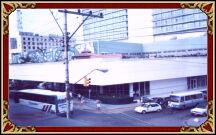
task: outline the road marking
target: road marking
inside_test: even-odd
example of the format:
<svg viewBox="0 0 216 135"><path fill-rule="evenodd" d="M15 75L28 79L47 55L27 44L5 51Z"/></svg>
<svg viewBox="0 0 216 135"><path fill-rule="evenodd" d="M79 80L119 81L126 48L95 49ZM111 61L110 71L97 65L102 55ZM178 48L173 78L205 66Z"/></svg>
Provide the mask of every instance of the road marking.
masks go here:
<svg viewBox="0 0 216 135"><path fill-rule="evenodd" d="M150 126L155 126L153 124L146 122L135 117L128 115L124 113L119 113L125 115L126 116L134 119L146 124Z"/></svg>

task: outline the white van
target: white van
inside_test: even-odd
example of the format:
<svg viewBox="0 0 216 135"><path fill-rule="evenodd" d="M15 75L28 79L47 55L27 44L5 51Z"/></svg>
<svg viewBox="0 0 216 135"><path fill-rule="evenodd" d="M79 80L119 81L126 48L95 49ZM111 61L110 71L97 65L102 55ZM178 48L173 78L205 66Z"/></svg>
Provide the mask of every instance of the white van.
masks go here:
<svg viewBox="0 0 216 135"><path fill-rule="evenodd" d="M168 103L168 107L173 108L182 109L190 107L193 107L204 101L204 97L202 92L196 91L186 91L188 92L184 92L173 94L170 95L170 101Z"/></svg>

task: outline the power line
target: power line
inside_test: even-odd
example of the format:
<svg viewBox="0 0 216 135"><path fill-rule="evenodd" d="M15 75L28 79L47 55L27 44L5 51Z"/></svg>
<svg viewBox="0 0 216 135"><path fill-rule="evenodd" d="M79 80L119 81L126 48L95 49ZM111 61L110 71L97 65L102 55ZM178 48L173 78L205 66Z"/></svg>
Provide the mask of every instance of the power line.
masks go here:
<svg viewBox="0 0 216 135"><path fill-rule="evenodd" d="M64 34L64 33L59 24L52 11L49 9L49 10L55 21L62 33L63 36Z"/></svg>

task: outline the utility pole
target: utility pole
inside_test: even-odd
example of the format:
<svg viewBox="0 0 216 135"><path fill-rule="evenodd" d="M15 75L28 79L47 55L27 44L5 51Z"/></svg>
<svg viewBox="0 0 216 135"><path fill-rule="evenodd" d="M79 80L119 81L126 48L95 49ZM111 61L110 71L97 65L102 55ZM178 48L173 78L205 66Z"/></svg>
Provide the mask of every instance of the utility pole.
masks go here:
<svg viewBox="0 0 216 135"><path fill-rule="evenodd" d="M67 103L66 101L67 105L67 110L66 115L69 120L70 116L70 103L72 98L72 110L73 108L73 92L71 95L72 97L70 97L69 90L69 69L68 62L69 64L68 59L68 43L70 38L72 38L72 37L81 26L90 16L93 17L103 18L103 14L101 12L100 15L93 15L91 10L88 14L86 13L81 13L79 9L78 12L70 11L69 11L65 9L63 10L58 10L59 12L63 12L64 14L65 21L64 28L64 38L65 54L65 76L66 78L65 83L66 97ZM87 16L74 32L68 39L67 24L67 13L80 15L85 16ZM72 89L74 87L73 85Z"/></svg>
<svg viewBox="0 0 216 135"><path fill-rule="evenodd" d="M67 33L67 14L65 11L64 13L65 22L64 27L64 38L65 54L65 75L66 79L65 82L66 98L67 102L66 100L67 104L67 110L66 114L67 118L70 118L70 102L69 87L69 75L68 60L68 43L67 36L68 38ZM66 9L65 10L66 12Z"/></svg>

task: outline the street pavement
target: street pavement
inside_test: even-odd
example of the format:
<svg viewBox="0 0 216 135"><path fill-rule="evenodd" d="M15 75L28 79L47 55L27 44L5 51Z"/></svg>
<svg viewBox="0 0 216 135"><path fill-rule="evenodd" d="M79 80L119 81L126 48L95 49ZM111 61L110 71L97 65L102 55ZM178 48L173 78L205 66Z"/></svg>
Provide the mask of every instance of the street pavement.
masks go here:
<svg viewBox="0 0 216 135"><path fill-rule="evenodd" d="M63 117L58 116L52 113L44 112L42 110L29 107L18 103L14 103L12 99L9 102L9 120L18 126L170 126L168 125L175 126L198 126L205 121L206 117L195 117L191 116L189 110L181 110L171 115L167 109L166 109L161 112L151 113L145 115L136 113L133 111L134 107L139 105L139 103L134 103L122 105L115 105L101 104L101 109L99 112L96 108L96 103L93 101L87 101L82 105L78 100L74 100L74 113L70 119Z"/></svg>
<svg viewBox="0 0 216 135"><path fill-rule="evenodd" d="M137 103L135 103L124 105L109 105L103 104L101 105L101 109L98 111L96 107L96 103L92 100L93 101L87 101L83 104L81 106L81 104L78 100L74 100L74 114L71 119L67 119L66 117L61 117L56 115L52 113L45 112L39 109L34 108L17 103L16 104L13 100L9 100L9 120L15 124L21 126L30 126L28 125L35 126L39 126L37 125L44 126L48 125L57 126L61 125L64 126L104 126L100 123L107 125L113 125L107 121L107 122L104 123L104 120L112 119L116 119L117 122L116 123L124 125L125 124L120 122L122 121L118 121L115 117L119 117L114 115L112 116L106 114L115 114L120 113L124 111L132 109L133 107L137 105ZM95 119L95 117L98 117L98 120Z"/></svg>
<svg viewBox="0 0 216 135"><path fill-rule="evenodd" d="M94 100L89 99L87 100L82 104L79 100L75 99L74 102L74 108L83 110L96 113L104 113L108 114L119 113L129 110L133 109L137 106L141 104L139 103L133 103L127 104L117 105L105 104L101 103L101 106L99 111L97 110L96 101Z"/></svg>

